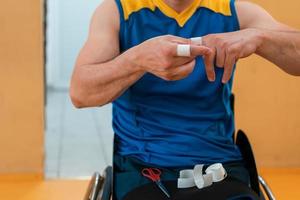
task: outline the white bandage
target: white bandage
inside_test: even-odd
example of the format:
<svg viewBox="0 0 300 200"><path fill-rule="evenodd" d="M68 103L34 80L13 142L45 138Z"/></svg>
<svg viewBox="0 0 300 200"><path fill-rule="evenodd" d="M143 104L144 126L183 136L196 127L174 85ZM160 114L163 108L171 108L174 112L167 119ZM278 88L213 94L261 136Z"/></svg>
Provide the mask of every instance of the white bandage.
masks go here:
<svg viewBox="0 0 300 200"><path fill-rule="evenodd" d="M191 56L191 49L190 45L183 44L179 44L178 46L177 44L177 56L180 56L187 57Z"/></svg>
<svg viewBox="0 0 300 200"><path fill-rule="evenodd" d="M189 39L191 40L191 44L199 45L203 45L202 37L196 37Z"/></svg>
<svg viewBox="0 0 300 200"><path fill-rule="evenodd" d="M227 174L221 163L217 163L210 166L205 170L205 174L203 174L203 169L204 165L196 165L193 170L184 170L180 171L180 176L178 179L178 188L188 188L196 186L200 189L206 187L207 187L213 184L213 182L219 182L225 179L227 175Z"/></svg>

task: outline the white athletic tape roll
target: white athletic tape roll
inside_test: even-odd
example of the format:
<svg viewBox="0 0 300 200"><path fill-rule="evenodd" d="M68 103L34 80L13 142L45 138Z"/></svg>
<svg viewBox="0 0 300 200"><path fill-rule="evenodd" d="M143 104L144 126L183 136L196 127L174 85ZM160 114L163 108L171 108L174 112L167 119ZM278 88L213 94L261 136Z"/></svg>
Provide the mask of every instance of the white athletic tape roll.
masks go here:
<svg viewBox="0 0 300 200"><path fill-rule="evenodd" d="M194 176L194 170L190 169L186 170L181 170L180 173L180 178L193 178Z"/></svg>
<svg viewBox="0 0 300 200"><path fill-rule="evenodd" d="M180 171L180 177L178 179L178 183L177 181L178 185L177 183L178 188L188 188L196 186L195 184L194 177L194 171L191 169L187 169L189 170L184 170Z"/></svg>
<svg viewBox="0 0 300 200"><path fill-rule="evenodd" d="M203 44L202 39L202 37L195 37L190 39L192 44L201 45Z"/></svg>
<svg viewBox="0 0 300 200"><path fill-rule="evenodd" d="M203 174L203 168L204 166L205 165L202 164L194 166L193 175L193 176L195 179L199 179L202 178Z"/></svg>
<svg viewBox="0 0 300 200"><path fill-rule="evenodd" d="M213 183L213 179L211 174L206 174L202 176L202 179L195 179L195 183L198 189L201 189L212 185Z"/></svg>
<svg viewBox="0 0 300 200"><path fill-rule="evenodd" d="M207 187L213 184L213 182L219 182L225 179L227 175L227 174L221 163L217 163L208 167L205 171L206 174L203 174L203 169L204 165L196 165L193 170L189 169L190 170L184 170L180 171L180 176L178 179L178 188L188 188L196 186L200 189L206 187Z"/></svg>
<svg viewBox="0 0 300 200"><path fill-rule="evenodd" d="M191 178L178 178L177 187L180 188L190 188L196 186L196 184L194 179L193 177Z"/></svg>
<svg viewBox="0 0 300 200"><path fill-rule="evenodd" d="M227 176L226 172L221 163L218 163L211 165L205 170L206 174L211 174L213 178L213 182L219 182L221 181Z"/></svg>
<svg viewBox="0 0 300 200"><path fill-rule="evenodd" d="M177 56L180 56L187 57L191 56L191 49L190 45L183 44L179 44L178 46L177 44Z"/></svg>
<svg viewBox="0 0 300 200"><path fill-rule="evenodd" d="M196 165L194 168L194 180L196 185L199 189L210 186L211 184L212 186L213 181L212 174L207 174L203 175L203 166L205 165Z"/></svg>
<svg viewBox="0 0 300 200"><path fill-rule="evenodd" d="M197 187L199 188L203 188L204 184L205 186L203 174L203 169L204 165L197 165L194 167L193 174L194 180Z"/></svg>

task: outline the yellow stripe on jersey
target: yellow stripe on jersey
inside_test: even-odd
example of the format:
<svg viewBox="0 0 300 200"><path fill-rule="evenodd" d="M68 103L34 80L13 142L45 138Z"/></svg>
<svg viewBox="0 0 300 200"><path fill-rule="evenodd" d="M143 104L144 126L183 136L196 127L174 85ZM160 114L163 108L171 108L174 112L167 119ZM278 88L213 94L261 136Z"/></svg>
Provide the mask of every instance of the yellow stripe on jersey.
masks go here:
<svg viewBox="0 0 300 200"><path fill-rule="evenodd" d="M121 0L122 8L123 6L124 19L127 20L131 14L140 10L144 8L148 8L153 11L154 11L155 7L156 7L153 2L152 0Z"/></svg>
<svg viewBox="0 0 300 200"><path fill-rule="evenodd" d="M226 16L231 16L230 1L231 0L194 0L194 1L190 6L180 13L178 13L173 9L166 4L163 0L121 0L121 2L123 9L124 15L124 19L127 20L132 13L137 12L143 8L147 8L153 11L154 11L156 7L167 16L172 18L176 20L178 24L182 27L189 19L195 12L199 7L204 7L213 11L217 13L220 13Z"/></svg>
<svg viewBox="0 0 300 200"><path fill-rule="evenodd" d="M222 14L226 16L230 16L232 15L230 5L230 0L202 0L200 7L204 7L209 9L217 13L218 13Z"/></svg>
<svg viewBox="0 0 300 200"><path fill-rule="evenodd" d="M178 13L173 9L166 4L163 0L152 0L159 9L167 16L172 18L176 20L178 24L182 27L195 12L196 10L200 5L202 1L203 0L194 0L194 1L190 6L180 13Z"/></svg>

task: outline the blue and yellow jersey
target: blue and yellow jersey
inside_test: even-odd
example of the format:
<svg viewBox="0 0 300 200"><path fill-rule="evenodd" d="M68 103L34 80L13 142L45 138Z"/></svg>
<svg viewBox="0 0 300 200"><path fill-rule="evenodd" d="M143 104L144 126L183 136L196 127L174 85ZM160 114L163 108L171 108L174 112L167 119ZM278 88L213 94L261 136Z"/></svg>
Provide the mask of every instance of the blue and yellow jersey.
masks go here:
<svg viewBox="0 0 300 200"><path fill-rule="evenodd" d="M226 84L221 83L223 69L216 68L216 81L212 83L207 80L203 59L198 56L194 71L185 79L177 81L166 81L151 74L147 73L127 90L123 95L113 102L113 126L115 133L115 147L116 153L126 156L132 156L152 165L168 167L189 166L201 163L227 162L241 160L240 152L233 142L232 137L234 130L234 117L230 105L230 98L232 86L232 79ZM196 0L185 10L179 14L171 8L162 0L116 0L120 15L120 47L123 52L153 37L170 34L186 38L204 36L208 34L229 32L240 30L233 0Z"/></svg>

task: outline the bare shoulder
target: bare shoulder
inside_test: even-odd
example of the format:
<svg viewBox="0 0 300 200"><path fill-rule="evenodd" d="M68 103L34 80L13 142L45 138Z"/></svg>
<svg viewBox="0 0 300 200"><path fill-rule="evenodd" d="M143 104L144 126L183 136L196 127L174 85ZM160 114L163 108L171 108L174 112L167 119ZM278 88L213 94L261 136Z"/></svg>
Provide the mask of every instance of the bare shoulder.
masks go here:
<svg viewBox="0 0 300 200"><path fill-rule="evenodd" d="M264 26L265 28L266 22L272 23L276 23L276 21L271 15L271 14L262 7L259 5L248 1L242 0L236 0L235 5L241 29L243 29L253 27L259 27Z"/></svg>
<svg viewBox="0 0 300 200"><path fill-rule="evenodd" d="M91 20L90 24L90 28L88 37L84 45L79 54L76 64L76 66L80 66L93 63L100 63L111 59L119 54L119 37L120 21L119 12L116 4L114 0L104 0L96 9Z"/></svg>
<svg viewBox="0 0 300 200"><path fill-rule="evenodd" d="M119 12L115 1L113 0L104 0L96 9L93 15L91 22L91 28L94 29L98 30L104 28L104 27L111 28L112 28L118 31L119 30L120 18Z"/></svg>

